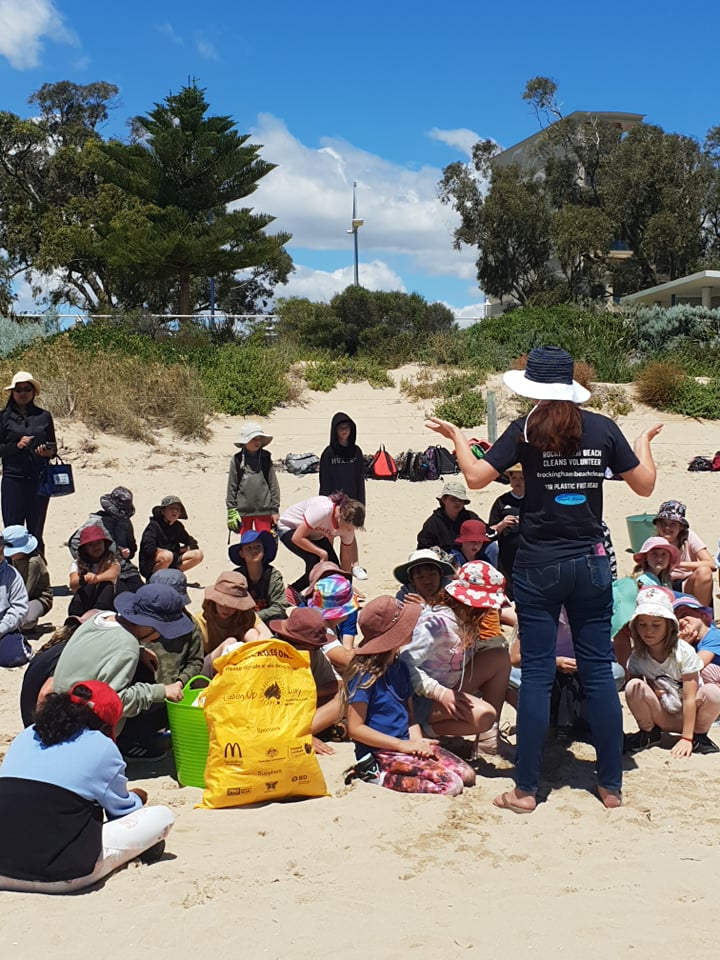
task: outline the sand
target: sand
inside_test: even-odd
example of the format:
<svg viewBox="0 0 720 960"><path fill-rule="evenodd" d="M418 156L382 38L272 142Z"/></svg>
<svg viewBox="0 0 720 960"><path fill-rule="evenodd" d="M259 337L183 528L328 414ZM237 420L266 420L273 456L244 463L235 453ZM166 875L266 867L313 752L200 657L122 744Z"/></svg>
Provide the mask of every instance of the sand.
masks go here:
<svg viewBox="0 0 720 960"><path fill-rule="evenodd" d="M593 751L582 745L548 748L539 809L528 818L492 808L492 796L513 784L507 764L485 765L476 787L454 799L397 795L365 784L344 787L341 772L352 760L352 746L340 743L334 756L320 759L331 796L323 799L226 811L195 810L202 791L177 785L166 764L134 763L129 776L177 814L164 859L150 866L130 865L87 894L63 897L0 893L4 956L29 958L41 949L52 957L213 957L233 955L277 958L356 957L556 956L561 955L653 957L684 953L707 957L713 952L715 892L720 865L717 801L720 755L673 760L666 748L656 748L627 761L623 809L607 812L594 795ZM204 587L228 564L224 498L227 468L241 420L223 417L214 420L209 443L182 442L161 433L152 447L59 422L58 436L75 470L77 494L52 502L46 532L48 559L58 595L48 620L60 624L67 607L68 537L105 493L120 482L135 491L137 539L153 506L168 492L181 495L189 511L188 529L199 539L207 559L190 577ZM359 444L370 453L382 442L394 454L405 448L424 449L434 436L422 426L427 404L410 404L398 390L350 384L326 394L307 393L303 404L278 410L262 424L274 435L273 456L324 449L332 414L341 409L357 420ZM622 483L605 484L605 516L612 530L623 574L631 571L625 516L654 510L663 499L685 500L691 524L714 552L718 530L715 505L720 487L719 475L686 472L688 461L697 454L712 455L720 445L716 424L664 416L665 428L653 446L659 470L656 491L648 501L638 498ZM441 483L369 482L367 531L361 536L361 559L369 572L368 597L395 590L391 568L406 559L422 522L435 506ZM17 700L22 670L0 670L0 753L21 728ZM280 476L283 506L317 492L317 477ZM638 405L619 422L630 439L659 417ZM503 488L496 484L472 496L472 507L483 517ZM281 547L276 563L289 580L300 572L300 562ZM512 411L509 395L497 386L501 430ZM192 587L193 610L200 606L202 590ZM514 712L507 706L503 719L514 724ZM396 376L413 376L407 367Z"/></svg>

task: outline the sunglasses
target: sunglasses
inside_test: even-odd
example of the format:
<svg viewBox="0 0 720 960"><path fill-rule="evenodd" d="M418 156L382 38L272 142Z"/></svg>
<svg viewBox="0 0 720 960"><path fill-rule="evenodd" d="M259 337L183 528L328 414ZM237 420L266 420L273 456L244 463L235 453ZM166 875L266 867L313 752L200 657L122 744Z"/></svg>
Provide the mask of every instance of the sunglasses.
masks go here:
<svg viewBox="0 0 720 960"><path fill-rule="evenodd" d="M14 387L13 388L14 392L26 393L33 392L34 388L30 385L19 385Z"/></svg>

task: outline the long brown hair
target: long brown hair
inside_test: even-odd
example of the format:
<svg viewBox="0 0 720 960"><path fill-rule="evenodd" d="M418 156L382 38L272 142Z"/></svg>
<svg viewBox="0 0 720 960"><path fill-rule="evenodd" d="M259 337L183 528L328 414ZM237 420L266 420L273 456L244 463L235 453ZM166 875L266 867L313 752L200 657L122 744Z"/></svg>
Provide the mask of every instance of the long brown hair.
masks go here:
<svg viewBox="0 0 720 960"><path fill-rule="evenodd" d="M487 613L487 608L472 607L453 597L442 588L437 595L428 601L429 605L433 607L443 606L448 608L454 613L459 629L458 634L462 641L464 647L468 647L480 638L481 624Z"/></svg>
<svg viewBox="0 0 720 960"><path fill-rule="evenodd" d="M571 456L577 454L581 448L582 432L582 414L578 405L570 401L553 400L542 403L532 410L526 419L526 434L527 442L541 452L551 452L563 456Z"/></svg>
<svg viewBox="0 0 720 960"><path fill-rule="evenodd" d="M381 677L386 673L394 658L395 650L368 656L354 656L343 676L346 694L350 694L350 683L357 676L366 676L355 689L368 689Z"/></svg>
<svg viewBox="0 0 720 960"><path fill-rule="evenodd" d="M668 658L676 648L678 641L678 628L676 622L666 619L667 624L665 640L660 650L661 662ZM652 654L649 647L641 640L638 632L635 619L630 623L629 628L633 643L633 649L637 656L655 659Z"/></svg>

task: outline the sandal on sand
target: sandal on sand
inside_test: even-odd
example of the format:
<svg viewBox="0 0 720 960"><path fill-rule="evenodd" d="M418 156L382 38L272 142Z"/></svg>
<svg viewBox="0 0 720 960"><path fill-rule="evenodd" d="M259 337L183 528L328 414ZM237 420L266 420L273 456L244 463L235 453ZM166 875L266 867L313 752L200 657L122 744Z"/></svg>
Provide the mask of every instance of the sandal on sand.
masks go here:
<svg viewBox="0 0 720 960"><path fill-rule="evenodd" d="M537 807L529 807L521 806L511 800L512 794L509 792L505 792L493 800L493 805L501 809L506 809L518 814L531 814Z"/></svg>

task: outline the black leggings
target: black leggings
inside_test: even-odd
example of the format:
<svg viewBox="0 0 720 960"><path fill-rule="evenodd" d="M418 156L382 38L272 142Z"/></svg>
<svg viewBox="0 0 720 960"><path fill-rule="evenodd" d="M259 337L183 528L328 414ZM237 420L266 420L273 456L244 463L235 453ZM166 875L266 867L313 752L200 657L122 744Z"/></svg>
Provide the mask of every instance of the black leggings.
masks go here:
<svg viewBox="0 0 720 960"><path fill-rule="evenodd" d="M309 587L309 573L320 561L320 556L302 549L292 542L293 531L287 531L279 538L285 547L305 562L305 573L290 585L294 590L301 591ZM325 537L312 541L317 547L326 551L328 560L339 565L339 560L330 541Z"/></svg>

